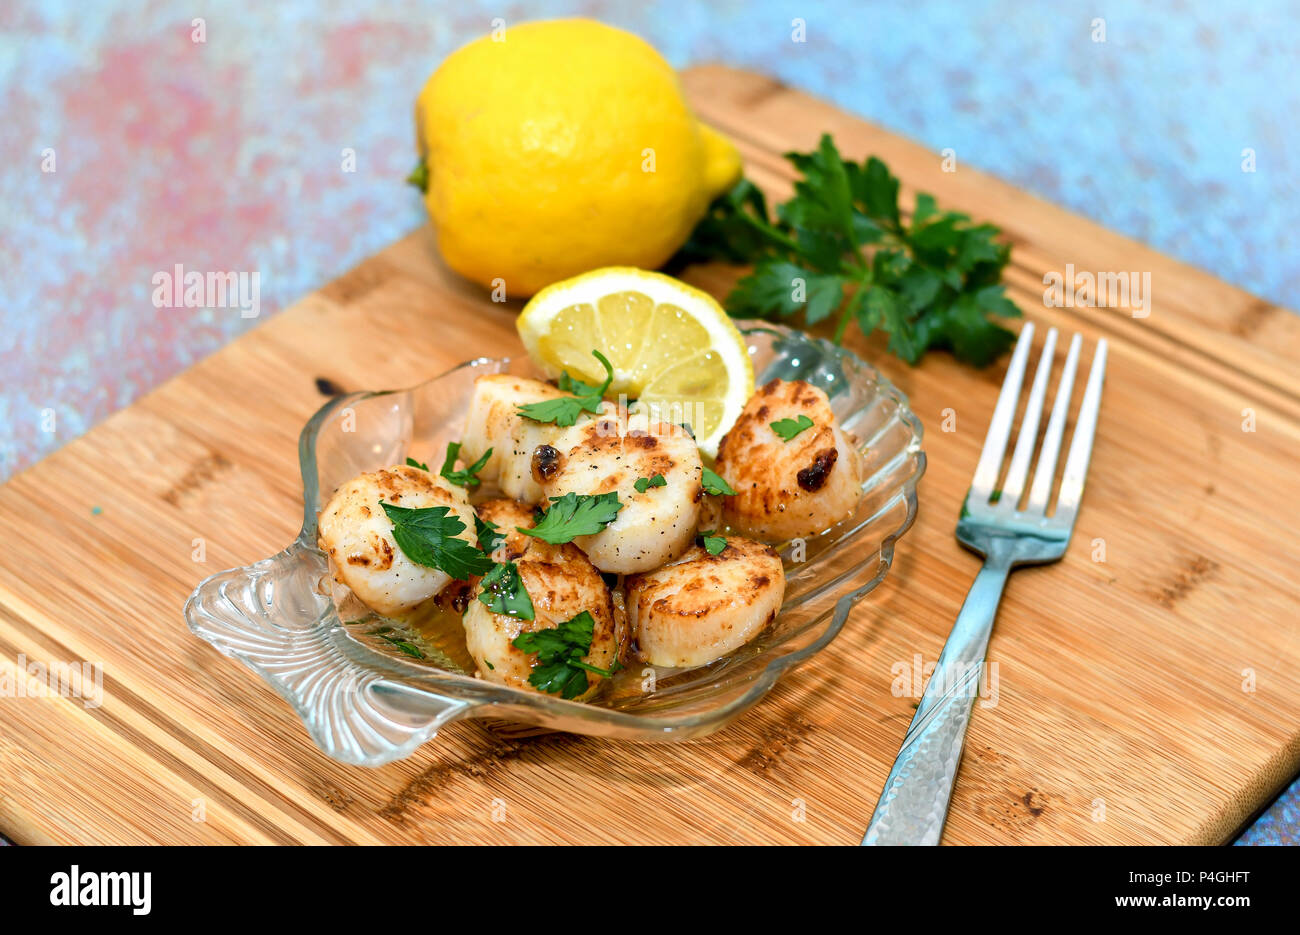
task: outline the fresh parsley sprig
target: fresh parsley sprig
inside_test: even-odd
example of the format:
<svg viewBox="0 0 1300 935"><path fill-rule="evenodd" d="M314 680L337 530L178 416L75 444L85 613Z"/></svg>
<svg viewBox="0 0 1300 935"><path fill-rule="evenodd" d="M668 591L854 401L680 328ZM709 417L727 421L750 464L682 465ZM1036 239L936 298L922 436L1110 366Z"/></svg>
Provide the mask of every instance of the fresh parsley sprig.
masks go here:
<svg viewBox="0 0 1300 935"><path fill-rule="evenodd" d="M512 645L525 652L537 654L537 662L529 676L529 683L543 692L561 694L564 699L573 699L584 693L588 687L587 671L608 678L612 677L619 668L617 661L607 670L585 663L582 659L589 653L594 636L594 620L589 612L585 610L554 628L522 633L512 641Z"/></svg>
<svg viewBox="0 0 1300 935"><path fill-rule="evenodd" d="M422 463L408 456L405 461L406 466L413 467L428 472L429 469L427 464Z"/></svg>
<svg viewBox="0 0 1300 935"><path fill-rule="evenodd" d="M484 454L470 466L459 470L455 469L462 443L456 442L448 442L446 454L440 473L449 483L466 488L478 486L481 482L477 476L477 472L481 471L487 463L493 452L493 448L488 448Z"/></svg>
<svg viewBox="0 0 1300 935"><path fill-rule="evenodd" d="M408 639L400 635L393 635L395 631L392 627L384 626L370 633L387 642L406 655L420 659L426 658L425 654L421 649Z"/></svg>
<svg viewBox="0 0 1300 935"><path fill-rule="evenodd" d="M532 528L516 527L519 532L541 539L551 544L560 544L570 542L577 536L597 534L616 518L623 505L618 498L617 491L593 495L582 495L570 493L560 497L550 497L551 505L542 517Z"/></svg>
<svg viewBox="0 0 1300 935"><path fill-rule="evenodd" d="M475 519L476 533L479 549L490 556L505 541L506 536L495 523L483 519L476 514Z"/></svg>
<svg viewBox="0 0 1300 935"><path fill-rule="evenodd" d="M790 317L801 312L809 326L838 314L834 337L838 344L853 321L865 335L882 328L889 336L888 350L912 364L930 349L949 349L961 360L980 366L988 365L1009 347L1015 336L989 316L1019 317L1020 311L1006 295L1000 279L1010 257L1010 247L996 240L1001 230L989 224L974 224L966 214L939 211L932 196L918 194L910 223L903 221L898 203L899 181L874 155L861 164L842 159L830 136L824 134L816 151L785 155L802 176L791 199L779 205L772 219L762 192L745 179L715 201L675 259L677 264L713 260L753 265L753 272L740 280L725 302L730 313L739 317Z"/></svg>
<svg viewBox="0 0 1300 935"><path fill-rule="evenodd" d="M507 615L526 620L534 620L534 608L529 595L520 577L517 565L512 562L495 564L481 580L481 590L477 598L482 603L493 613Z"/></svg>
<svg viewBox="0 0 1300 935"><path fill-rule="evenodd" d="M650 488L663 487L667 485L666 479L662 473L657 473L650 477L638 477L634 483L635 492L644 494Z"/></svg>
<svg viewBox="0 0 1300 935"><path fill-rule="evenodd" d="M703 546L709 554L716 556L720 554L727 546L727 541L725 537L713 535L714 530L707 530L699 533Z"/></svg>
<svg viewBox="0 0 1300 935"><path fill-rule="evenodd" d="M582 412L599 413L604 394L612 383L614 374L612 364L599 350L593 350L592 354L599 361L606 372L605 382L597 387L584 383L569 376L566 372L562 374L558 384L560 389L573 395L518 406L517 411L526 418L540 423L553 423L562 427L573 426Z"/></svg>
<svg viewBox="0 0 1300 935"><path fill-rule="evenodd" d="M712 496L735 496L737 492L720 476L708 468L704 466L701 480L705 493Z"/></svg>
<svg viewBox="0 0 1300 935"><path fill-rule="evenodd" d="M487 573L494 563L471 543L458 537L466 528L465 523L446 506L423 508L405 508L381 501L381 505L393 526L393 538L406 557L417 564L438 569L459 580L467 580L471 575Z"/></svg>
<svg viewBox="0 0 1300 935"><path fill-rule="evenodd" d="M573 377L566 371L562 371L557 381L557 386L561 391L578 396L603 396L602 386L594 384L590 384Z"/></svg>
<svg viewBox="0 0 1300 935"><path fill-rule="evenodd" d="M793 418L785 418L769 423L772 430L785 441L788 442L804 431L813 427L814 423L806 414L800 414Z"/></svg>

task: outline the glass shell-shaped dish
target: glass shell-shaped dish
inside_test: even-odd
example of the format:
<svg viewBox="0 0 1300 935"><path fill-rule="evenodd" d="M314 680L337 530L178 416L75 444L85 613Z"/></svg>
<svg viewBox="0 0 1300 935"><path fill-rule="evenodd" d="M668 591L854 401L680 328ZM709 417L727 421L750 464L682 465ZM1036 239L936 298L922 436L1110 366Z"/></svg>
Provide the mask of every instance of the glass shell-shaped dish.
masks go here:
<svg viewBox="0 0 1300 935"><path fill-rule="evenodd" d="M820 535L779 545L788 577L784 603L775 621L751 643L712 664L684 671L632 666L595 703L578 703L474 679L458 622L343 621L329 595L326 557L317 548L317 512L336 487L358 473L401 462L409 455L439 465L448 442L459 440L474 380L485 373L535 374L528 359L479 358L407 390L355 393L333 399L314 415L299 436L305 519L296 541L277 555L203 580L183 608L191 632L253 669L291 704L322 751L346 763L377 766L408 755L450 721L473 717L511 723L512 729L553 730L638 741L680 741L715 731L763 697L783 674L823 649L840 632L853 606L881 583L890 568L896 543L913 521L917 509L916 488L925 466L921 426L902 395L879 372L845 349L779 325L741 322L758 381L803 379L825 390L841 424L859 440L865 463L863 495L855 513Z"/></svg>

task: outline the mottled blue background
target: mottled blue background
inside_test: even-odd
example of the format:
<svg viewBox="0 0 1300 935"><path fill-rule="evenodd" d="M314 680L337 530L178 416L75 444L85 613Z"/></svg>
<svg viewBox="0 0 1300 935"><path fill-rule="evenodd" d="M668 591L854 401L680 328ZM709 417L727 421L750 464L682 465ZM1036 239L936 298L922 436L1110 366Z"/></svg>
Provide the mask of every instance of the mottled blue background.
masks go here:
<svg viewBox="0 0 1300 935"><path fill-rule="evenodd" d="M423 222L421 203L401 181L412 162L411 102L440 58L502 17L507 24L559 15L585 14L631 29L649 39L676 65L717 60L763 71L939 150L952 147L961 162L991 172L1276 302L1300 307L1300 235L1295 220L1300 173L1299 13L1294 1L1219 2L805 2L528 3L460 2L95 3L57 0L0 6L0 298L0 479L22 468L257 323L231 310L158 310L150 302L150 276L159 269L256 270L262 274L262 315L271 314ZM1294 787L1244 841L1296 840L1299 796ZM356 150L357 172L339 172L342 149ZM206 19L207 42L190 41L194 16ZM793 18L806 21L807 42L789 41ZM55 150L57 172L40 171L46 149ZM1255 150L1256 172L1241 171L1246 148ZM1092 41L1096 18L1105 19L1105 42Z"/></svg>

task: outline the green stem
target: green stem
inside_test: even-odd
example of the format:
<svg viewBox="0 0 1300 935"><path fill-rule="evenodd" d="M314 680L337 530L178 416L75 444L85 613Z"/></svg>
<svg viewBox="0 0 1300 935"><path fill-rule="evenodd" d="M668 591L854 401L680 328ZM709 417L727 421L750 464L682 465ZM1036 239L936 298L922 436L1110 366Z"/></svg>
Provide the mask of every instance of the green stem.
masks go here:
<svg viewBox="0 0 1300 935"><path fill-rule="evenodd" d="M606 678L612 678L617 670L612 667L608 670L599 668L578 660L570 660L569 664L586 671L588 671Z"/></svg>
<svg viewBox="0 0 1300 935"><path fill-rule="evenodd" d="M417 188L422 192L427 192L428 182L428 166L425 158L421 156L416 166L408 176L405 181Z"/></svg>
<svg viewBox="0 0 1300 935"><path fill-rule="evenodd" d="M793 252L800 253L801 247L796 241L780 232L765 221L761 220L747 211L739 210L738 214L744 221L764 235L781 244Z"/></svg>
<svg viewBox="0 0 1300 935"><path fill-rule="evenodd" d="M841 344L849 322L855 317L857 309L865 297L866 292L870 288L869 277L865 277L860 281L859 286L845 304L843 309L834 334L833 341L837 345Z"/></svg>

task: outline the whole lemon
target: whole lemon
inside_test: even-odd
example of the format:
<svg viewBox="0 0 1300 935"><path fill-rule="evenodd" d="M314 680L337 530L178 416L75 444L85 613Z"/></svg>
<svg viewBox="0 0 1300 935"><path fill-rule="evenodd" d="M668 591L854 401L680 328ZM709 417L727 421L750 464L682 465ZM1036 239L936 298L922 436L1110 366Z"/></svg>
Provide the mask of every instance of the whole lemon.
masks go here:
<svg viewBox="0 0 1300 935"><path fill-rule="evenodd" d="M522 24L472 42L450 55L427 81L416 104L417 139L427 174L426 206L436 226L440 251L451 269L490 287L503 279L508 295L529 296L548 284L606 265L658 268L682 245L712 199L736 182L742 168L731 141L699 123L683 97L675 72L650 45L630 33L590 20L570 19Z"/></svg>

